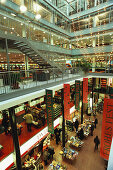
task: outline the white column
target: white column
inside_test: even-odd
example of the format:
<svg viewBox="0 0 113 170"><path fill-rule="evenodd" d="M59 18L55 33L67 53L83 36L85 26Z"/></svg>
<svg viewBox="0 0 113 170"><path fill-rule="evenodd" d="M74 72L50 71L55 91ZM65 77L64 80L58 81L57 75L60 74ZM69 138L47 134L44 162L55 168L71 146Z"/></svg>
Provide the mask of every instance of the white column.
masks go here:
<svg viewBox="0 0 113 170"><path fill-rule="evenodd" d="M51 15L51 23L55 23L55 18L54 11Z"/></svg>
<svg viewBox="0 0 113 170"><path fill-rule="evenodd" d="M96 27L98 22L99 21L98 16L94 16L93 19L93 27Z"/></svg>
<svg viewBox="0 0 113 170"><path fill-rule="evenodd" d="M97 0L94 1L94 6L97 6Z"/></svg>
<svg viewBox="0 0 113 170"><path fill-rule="evenodd" d="M92 72L95 72L95 57L93 57L92 60L93 60L92 67ZM94 49L96 45L96 40L94 38L93 41L93 45L92 43L93 47Z"/></svg>
<svg viewBox="0 0 113 170"><path fill-rule="evenodd" d="M54 45L53 40L53 36L51 34L51 45Z"/></svg>
<svg viewBox="0 0 113 170"><path fill-rule="evenodd" d="M22 37L25 37L26 39L26 29L24 24L22 27Z"/></svg>
<svg viewBox="0 0 113 170"><path fill-rule="evenodd" d="M95 57L93 57L92 60L93 61L92 66L92 72L95 72Z"/></svg>
<svg viewBox="0 0 113 170"><path fill-rule="evenodd" d="M25 76L28 77L29 77L29 71L28 73L29 68L28 57L29 56L25 56Z"/></svg>
<svg viewBox="0 0 113 170"><path fill-rule="evenodd" d="M87 1L88 0L85 0L85 10L87 10L87 3L88 5Z"/></svg>
<svg viewBox="0 0 113 170"><path fill-rule="evenodd" d="M70 6L67 2L67 16L69 16L70 8Z"/></svg>

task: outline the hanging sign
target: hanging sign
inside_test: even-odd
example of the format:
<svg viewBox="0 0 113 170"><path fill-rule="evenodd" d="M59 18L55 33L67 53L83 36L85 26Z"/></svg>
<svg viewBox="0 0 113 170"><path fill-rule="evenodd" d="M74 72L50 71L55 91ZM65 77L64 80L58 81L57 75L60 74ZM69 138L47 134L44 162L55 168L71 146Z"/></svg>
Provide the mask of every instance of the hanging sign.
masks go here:
<svg viewBox="0 0 113 170"><path fill-rule="evenodd" d="M80 106L80 81L75 81L75 109L79 110Z"/></svg>
<svg viewBox="0 0 113 170"><path fill-rule="evenodd" d="M113 99L109 99L105 98L104 99L103 115L102 127L101 136L101 141L100 154L104 159L108 160L109 158L110 148L113 135Z"/></svg>
<svg viewBox="0 0 113 170"><path fill-rule="evenodd" d="M70 84L64 84L64 117L66 120L70 120Z"/></svg>
<svg viewBox="0 0 113 170"><path fill-rule="evenodd" d="M83 103L88 103L87 97L88 95L88 78L83 78Z"/></svg>
<svg viewBox="0 0 113 170"><path fill-rule="evenodd" d="M53 126L54 119L53 106L53 97L52 90L46 90L46 106L47 118L48 132L51 132L49 133L54 134L54 124Z"/></svg>

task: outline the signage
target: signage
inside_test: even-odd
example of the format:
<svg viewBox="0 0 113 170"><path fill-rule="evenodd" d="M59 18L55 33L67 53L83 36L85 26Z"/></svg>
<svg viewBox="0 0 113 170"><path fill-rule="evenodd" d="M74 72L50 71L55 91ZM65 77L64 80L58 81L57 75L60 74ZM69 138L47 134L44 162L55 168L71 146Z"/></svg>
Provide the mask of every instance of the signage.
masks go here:
<svg viewBox="0 0 113 170"><path fill-rule="evenodd" d="M110 151L111 143L113 135L113 99L110 99L104 98L104 102L103 113L102 130L101 135L101 141L100 154L104 159L108 160Z"/></svg>
<svg viewBox="0 0 113 170"><path fill-rule="evenodd" d="M70 84L64 84L64 117L66 120L70 120Z"/></svg>
<svg viewBox="0 0 113 170"><path fill-rule="evenodd" d="M75 81L75 109L79 110L80 106L80 81Z"/></svg>
<svg viewBox="0 0 113 170"><path fill-rule="evenodd" d="M83 78L83 103L88 103L87 97L88 95L88 78Z"/></svg>
<svg viewBox="0 0 113 170"><path fill-rule="evenodd" d="M46 106L47 118L48 132L51 132L49 133L54 134L54 124L53 126L54 119L53 106L53 97L52 90L46 90Z"/></svg>

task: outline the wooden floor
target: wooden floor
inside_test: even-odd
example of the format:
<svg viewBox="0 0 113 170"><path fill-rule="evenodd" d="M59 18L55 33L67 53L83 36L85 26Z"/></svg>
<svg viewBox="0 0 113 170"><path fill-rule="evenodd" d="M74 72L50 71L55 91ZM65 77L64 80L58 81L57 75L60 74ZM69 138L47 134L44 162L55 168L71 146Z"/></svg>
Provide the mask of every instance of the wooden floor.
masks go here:
<svg viewBox="0 0 113 170"><path fill-rule="evenodd" d="M102 114L98 114L97 116L98 120L98 124L97 127L94 131L94 132L93 136L89 136L85 139L83 140L84 142L83 147L77 152L79 152L78 157L73 161L65 160L63 159L62 161L62 157L59 153L59 152L62 148L61 145L56 145L55 140L51 141L51 145L55 148L55 152L54 159L57 161L61 162L61 163L66 165L67 166L67 170L105 170L105 164L104 159L100 157L100 147L99 145L99 150L94 152L94 138L97 134L100 140L101 138L101 134L102 118ZM75 132L69 132L69 136L71 136L75 134ZM92 115L91 119L94 120L94 118ZM47 167L44 168L47 169Z"/></svg>

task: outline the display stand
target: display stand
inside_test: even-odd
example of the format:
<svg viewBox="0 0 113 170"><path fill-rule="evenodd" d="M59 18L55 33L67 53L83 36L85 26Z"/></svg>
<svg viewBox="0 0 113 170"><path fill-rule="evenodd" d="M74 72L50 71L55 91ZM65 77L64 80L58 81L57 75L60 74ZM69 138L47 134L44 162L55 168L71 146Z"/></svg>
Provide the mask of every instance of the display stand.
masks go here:
<svg viewBox="0 0 113 170"><path fill-rule="evenodd" d="M70 139L71 140L68 140L69 145L72 146L76 147L77 148L81 148L84 142L82 141L77 137L72 136Z"/></svg>
<svg viewBox="0 0 113 170"><path fill-rule="evenodd" d="M64 159L65 158L71 160L73 160L78 156L78 152L70 148L67 148L65 146L62 150L61 152L60 150L60 153Z"/></svg>
<svg viewBox="0 0 113 170"><path fill-rule="evenodd" d="M67 170L66 166L61 164L61 163L58 162L54 160L52 162L47 169L48 170Z"/></svg>

